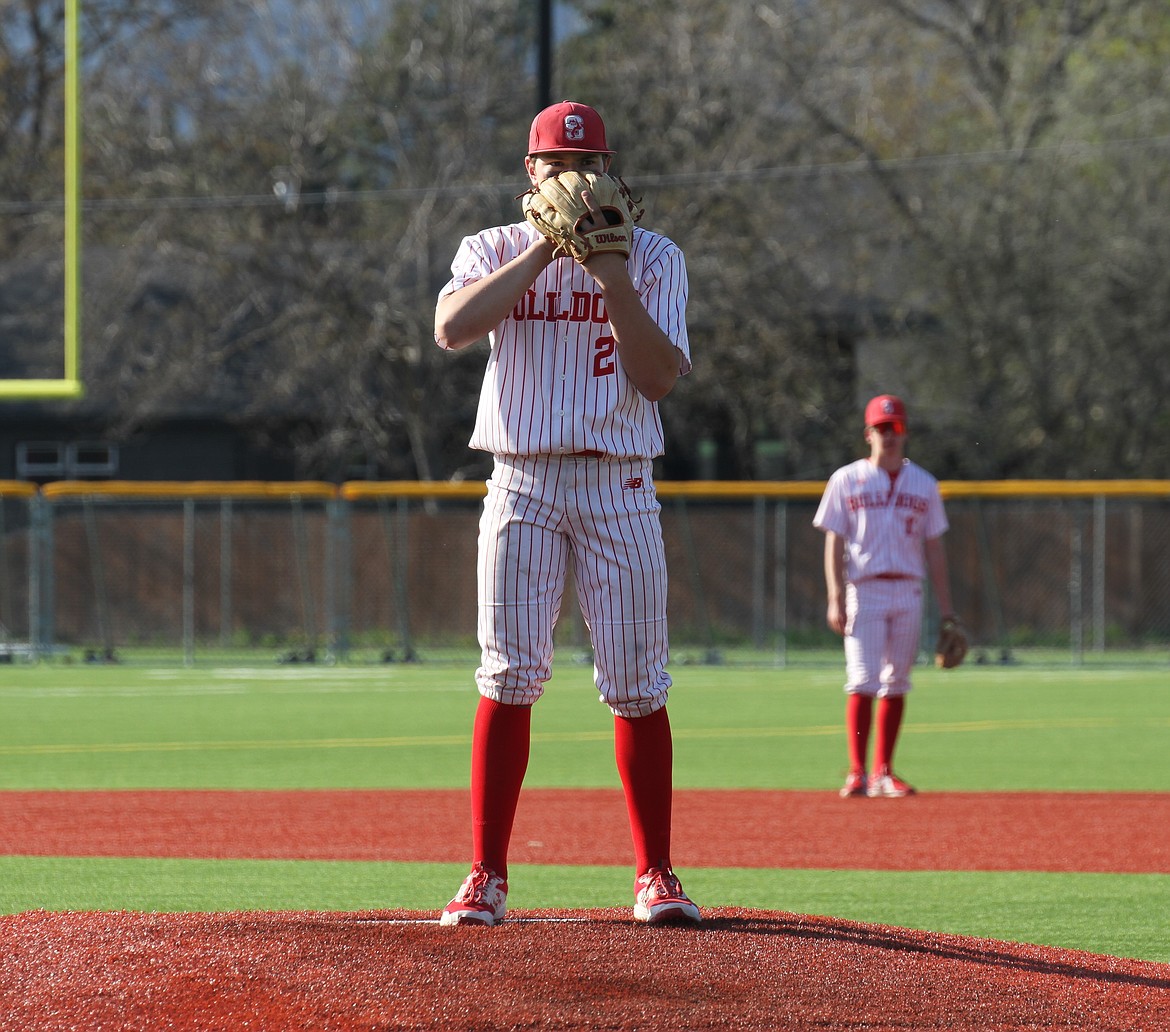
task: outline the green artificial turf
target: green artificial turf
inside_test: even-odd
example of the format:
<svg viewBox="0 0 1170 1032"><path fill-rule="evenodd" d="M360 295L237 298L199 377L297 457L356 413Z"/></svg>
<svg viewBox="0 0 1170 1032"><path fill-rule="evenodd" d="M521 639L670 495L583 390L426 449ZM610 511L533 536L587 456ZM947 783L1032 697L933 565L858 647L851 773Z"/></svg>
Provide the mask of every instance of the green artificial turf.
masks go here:
<svg viewBox="0 0 1170 1032"><path fill-rule="evenodd" d="M472 662L370 666L244 666L188 669L173 665L12 665L0 675L0 789L463 787L467 782L470 727L476 700ZM1170 700L1164 663L1115 669L1023 664L1012 666L967 666L953 672L917 670L898 759L899 772L926 791L1170 791ZM784 910L892 925L1046 944L1169 961L1170 875L742 870L685 871L687 889L703 904ZM51 909L201 910L438 908L466 872L453 865L0 857L0 910ZM675 669L670 711L675 734L675 783L680 787L835 790L844 768L842 672L835 667L683 666ZM533 719L534 739L527 786L615 787L611 716L596 698L586 663L559 664ZM509 901L515 908L626 905L628 870L517 867Z"/></svg>
<svg viewBox="0 0 1170 1032"><path fill-rule="evenodd" d="M467 783L469 733L476 700L470 665L399 664L386 666L201 669L51 666L7 668L0 683L0 788L131 788L461 787ZM1109 670L971 666L950 673L921 668L909 703L897 764L905 778L932 790L1162 791L1170 789L1170 695L1165 668ZM837 670L686 666L677 671L669 709L676 740L675 783L680 787L824 789L837 787L844 766L842 674ZM612 754L612 717L597 700L586 665L569 664L557 670L534 714L532 759L526 784L536 787L595 787L616 785Z"/></svg>
<svg viewBox="0 0 1170 1032"><path fill-rule="evenodd" d="M1170 875L1046 874L1031 872L920 872L708 869L681 870L688 892L703 906L737 907L833 917L852 921L1067 948L1170 963ZM261 910L364 911L391 909L418 911L433 919L467 873L463 864L28 857L0 857L0 914L37 910L132 910L150 912L199 912ZM510 871L509 906L514 909L628 907L631 877L627 868L597 867L552 868L517 864Z"/></svg>

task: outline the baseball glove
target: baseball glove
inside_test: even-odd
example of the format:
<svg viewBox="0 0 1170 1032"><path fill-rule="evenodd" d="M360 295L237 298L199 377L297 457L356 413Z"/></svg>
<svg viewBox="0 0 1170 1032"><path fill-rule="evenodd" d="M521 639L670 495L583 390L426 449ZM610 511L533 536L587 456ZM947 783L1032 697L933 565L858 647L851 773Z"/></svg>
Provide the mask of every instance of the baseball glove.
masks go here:
<svg viewBox="0 0 1170 1032"><path fill-rule="evenodd" d="M641 218L643 211L634 199L623 181L607 174L583 173L566 171L542 181L524 194L523 211L527 220L556 246L556 254L570 256L583 264L595 254L613 252L628 257L631 250L634 224ZM591 193L606 223L596 228L591 218L591 211L582 198L585 189Z"/></svg>
<svg viewBox="0 0 1170 1032"><path fill-rule="evenodd" d="M941 623L935 647L935 666L942 669L952 669L962 663L968 651L968 641L965 633L955 617L945 617Z"/></svg>

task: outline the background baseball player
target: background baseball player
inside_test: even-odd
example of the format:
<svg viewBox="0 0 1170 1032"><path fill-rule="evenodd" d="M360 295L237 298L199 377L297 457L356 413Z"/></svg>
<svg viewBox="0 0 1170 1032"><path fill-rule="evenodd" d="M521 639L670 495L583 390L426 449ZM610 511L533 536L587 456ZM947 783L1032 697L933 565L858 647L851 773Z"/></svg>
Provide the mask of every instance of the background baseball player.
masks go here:
<svg viewBox="0 0 1170 1032"><path fill-rule="evenodd" d="M949 529L936 479L904 456L907 428L905 404L898 397L883 395L871 399L865 408L865 435L871 454L836 470L827 484L813 523L826 534L824 565L828 597L827 622L844 639L847 680L846 727L850 770L840 796L904 797L915 790L892 772L893 758L919 644L922 616L922 581L928 571L944 620L954 620L947 563L941 537ZM873 764L868 777L866 764L871 726L877 717Z"/></svg>
<svg viewBox="0 0 1170 1032"><path fill-rule="evenodd" d="M435 329L438 346L457 351L487 336L491 347L470 445L495 457L479 532L478 559L480 664L476 676L480 698L474 724L471 771L473 861L472 872L442 914L441 924L493 924L505 915L510 834L529 754L531 706L540 698L551 668L554 627L560 610L568 556L574 558L579 604L592 638L597 688L614 715L616 759L627 803L636 861L634 917L649 923L701 918L671 869L672 737L667 712L666 568L651 460L662 452L663 436L656 404L691 367L685 316L688 288L683 254L668 238L630 225L625 248L573 259L531 220L489 229L463 240L437 304ZM606 174L612 159L602 118L587 105L565 102L543 109L532 122L525 166L534 191L572 180L572 173ZM590 191L573 188L588 209L581 219L585 233L608 225ZM606 228L606 241L622 235Z"/></svg>

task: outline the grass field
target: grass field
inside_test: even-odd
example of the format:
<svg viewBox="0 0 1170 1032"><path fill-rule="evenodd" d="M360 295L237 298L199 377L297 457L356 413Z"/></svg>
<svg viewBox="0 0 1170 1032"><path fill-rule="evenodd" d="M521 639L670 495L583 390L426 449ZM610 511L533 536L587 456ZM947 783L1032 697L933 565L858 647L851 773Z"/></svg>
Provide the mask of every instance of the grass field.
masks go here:
<svg viewBox="0 0 1170 1032"><path fill-rule="evenodd" d="M187 669L178 666L49 664L7 667L0 682L0 789L203 788L457 788L466 786L470 721L475 702L471 662L375 666L287 666ZM1086 669L1025 665L918 671L899 754L900 773L931 791L1170 791L1170 695L1165 668ZM686 872L687 887L704 905L759 907L1170 961L1170 874L1149 875L700 869ZM35 908L171 910L437 908L466 872L461 865L0 857L0 912L12 913ZM686 665L675 668L671 715L676 737L676 784L680 787L836 790L843 773L841 670L828 666L809 669ZM586 664L562 663L534 715L534 741L527 785L537 787L616 787L609 713L596 699ZM514 907L611 905L629 889L626 869L576 868L567 887L563 869L525 868L508 901Z"/></svg>

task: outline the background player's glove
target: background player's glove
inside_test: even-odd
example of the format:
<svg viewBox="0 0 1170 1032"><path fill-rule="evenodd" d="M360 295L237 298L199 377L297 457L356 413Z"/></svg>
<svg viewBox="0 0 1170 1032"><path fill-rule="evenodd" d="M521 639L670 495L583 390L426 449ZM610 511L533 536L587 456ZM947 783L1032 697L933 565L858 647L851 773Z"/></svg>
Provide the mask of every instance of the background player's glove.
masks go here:
<svg viewBox="0 0 1170 1032"><path fill-rule="evenodd" d="M945 617L941 623L935 648L935 665L943 669L951 669L962 663L968 651L967 636L955 617Z"/></svg>
<svg viewBox="0 0 1170 1032"><path fill-rule="evenodd" d="M595 254L610 252L628 257L632 246L633 227L644 213L621 180L607 174L585 173L566 171L542 181L525 194L523 203L526 220L557 246L557 254L571 256L582 264ZM580 195L589 189L604 218L604 224L598 227L593 225L590 209Z"/></svg>

